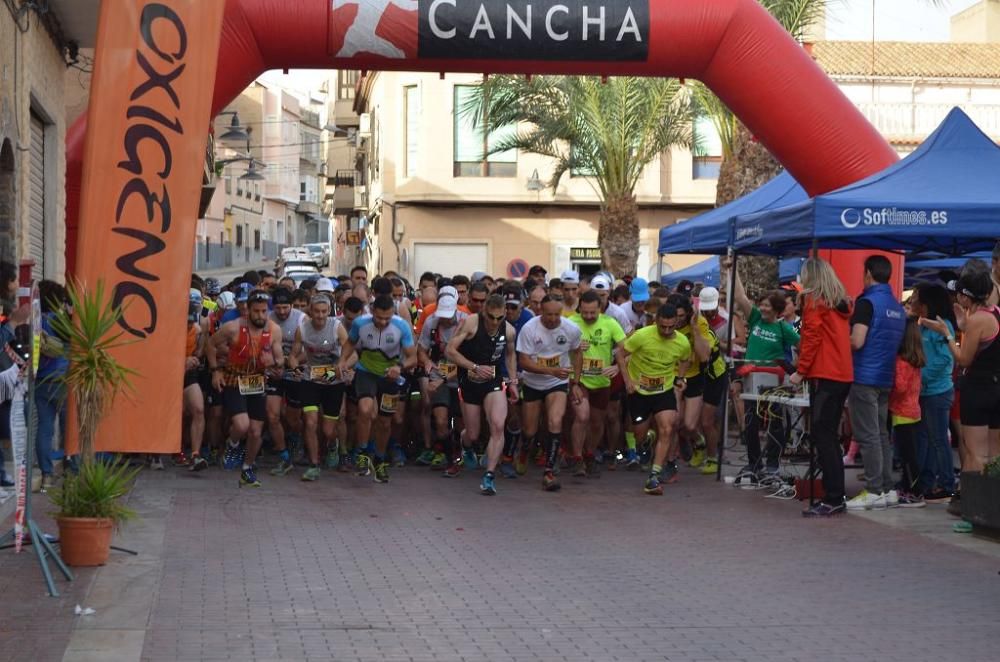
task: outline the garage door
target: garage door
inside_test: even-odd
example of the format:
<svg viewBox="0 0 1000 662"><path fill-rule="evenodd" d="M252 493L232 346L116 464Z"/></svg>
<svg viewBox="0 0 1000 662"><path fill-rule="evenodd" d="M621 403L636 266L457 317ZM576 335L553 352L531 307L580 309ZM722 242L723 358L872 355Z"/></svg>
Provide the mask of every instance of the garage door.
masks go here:
<svg viewBox="0 0 1000 662"><path fill-rule="evenodd" d="M482 271L489 272L488 257L488 246L484 243L414 243L413 269L414 283L421 274L428 271L450 277L457 274L471 275L474 271Z"/></svg>
<svg viewBox="0 0 1000 662"><path fill-rule="evenodd" d="M27 232L28 240L28 256L35 261L34 273L35 279L41 279L44 272L45 238L45 125L41 119L32 113L30 124L29 215Z"/></svg>

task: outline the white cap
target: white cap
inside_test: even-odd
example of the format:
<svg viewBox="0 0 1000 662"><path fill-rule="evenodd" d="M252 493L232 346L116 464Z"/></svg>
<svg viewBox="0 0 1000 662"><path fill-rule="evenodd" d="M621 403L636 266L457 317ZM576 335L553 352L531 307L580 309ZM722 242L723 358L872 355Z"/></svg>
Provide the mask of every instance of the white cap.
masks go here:
<svg viewBox="0 0 1000 662"><path fill-rule="evenodd" d="M315 288L317 292L334 292L335 290L332 282L329 278L323 277L317 280Z"/></svg>
<svg viewBox="0 0 1000 662"><path fill-rule="evenodd" d="M478 282L488 277L487 273L483 271L476 271L471 275L471 280L473 283Z"/></svg>
<svg viewBox="0 0 1000 662"><path fill-rule="evenodd" d="M611 290L611 284L609 280L606 276L602 274L598 274L592 278L591 283L591 289L607 290Z"/></svg>
<svg viewBox="0 0 1000 662"><path fill-rule="evenodd" d="M232 292L226 291L219 294L218 303L219 307L223 310L228 310L236 308L236 300L235 296Z"/></svg>
<svg viewBox="0 0 1000 662"><path fill-rule="evenodd" d="M452 286L443 286L440 290L438 294L439 299L444 296L451 296L457 300L458 296L457 289Z"/></svg>
<svg viewBox="0 0 1000 662"><path fill-rule="evenodd" d="M720 295L719 290L713 287L705 287L700 291L699 298L699 310L704 311L718 310Z"/></svg>
<svg viewBox="0 0 1000 662"><path fill-rule="evenodd" d="M574 270L566 270L562 272L560 280L564 283L570 283L579 284L579 273Z"/></svg>
<svg viewBox="0 0 1000 662"><path fill-rule="evenodd" d="M449 294L438 297L437 306L434 313L434 317L450 319L454 317L457 309L457 298Z"/></svg>

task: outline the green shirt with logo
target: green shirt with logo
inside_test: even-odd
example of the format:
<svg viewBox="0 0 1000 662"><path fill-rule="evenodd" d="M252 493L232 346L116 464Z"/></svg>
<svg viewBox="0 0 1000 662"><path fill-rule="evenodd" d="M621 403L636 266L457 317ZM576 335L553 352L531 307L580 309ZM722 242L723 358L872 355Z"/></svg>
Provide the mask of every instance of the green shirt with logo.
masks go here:
<svg viewBox="0 0 1000 662"><path fill-rule="evenodd" d="M624 341L626 336L620 324L610 316L601 313L593 324L587 324L578 313L568 318L581 329L582 341L588 343L588 348L583 353L583 369L581 382L586 389L593 390L610 387L611 379L602 375L603 370L614 364L613 350L617 343Z"/></svg>
<svg viewBox="0 0 1000 662"><path fill-rule="evenodd" d="M745 358L749 362L761 365L774 365L777 361L785 360L792 347L798 346L800 339L798 333L785 321L778 319L772 322L765 322L759 310L755 305L751 310L748 320L749 333Z"/></svg>

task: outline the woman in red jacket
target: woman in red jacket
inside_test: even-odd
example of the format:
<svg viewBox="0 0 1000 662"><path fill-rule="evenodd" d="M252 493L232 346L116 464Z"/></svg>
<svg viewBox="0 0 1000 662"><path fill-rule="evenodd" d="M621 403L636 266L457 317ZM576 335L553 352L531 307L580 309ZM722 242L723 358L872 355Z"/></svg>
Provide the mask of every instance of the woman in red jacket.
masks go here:
<svg viewBox="0 0 1000 662"><path fill-rule="evenodd" d="M854 378L849 325L851 306L844 287L828 262L811 257L803 263L801 274L803 289L800 298L802 302L800 355L796 373L789 378L794 385L810 379L811 436L822 472L825 495L823 500L803 512L804 517L831 517L845 512L845 492L843 458L838 436L839 425L845 402Z"/></svg>

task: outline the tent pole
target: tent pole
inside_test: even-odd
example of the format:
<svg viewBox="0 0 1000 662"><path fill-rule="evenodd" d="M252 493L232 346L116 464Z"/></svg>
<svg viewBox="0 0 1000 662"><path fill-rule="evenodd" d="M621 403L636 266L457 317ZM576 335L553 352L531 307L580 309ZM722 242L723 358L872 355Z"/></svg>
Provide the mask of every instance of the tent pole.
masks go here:
<svg viewBox="0 0 1000 662"><path fill-rule="evenodd" d="M733 307L737 258L734 250L731 246L727 251L727 256L731 258L729 281L726 297L727 314L730 315L726 333L727 337L727 353L731 356L734 322L734 314ZM724 455L724 450L728 439L729 429L729 406L731 398L731 388L733 370L730 369L730 376L724 396L722 435L717 448L717 473L716 480L721 482L722 466ZM727 367L733 367L730 361L727 361Z"/></svg>
<svg viewBox="0 0 1000 662"><path fill-rule="evenodd" d="M663 267L663 258L664 254L658 253L657 269L656 274L657 285L662 285Z"/></svg>

